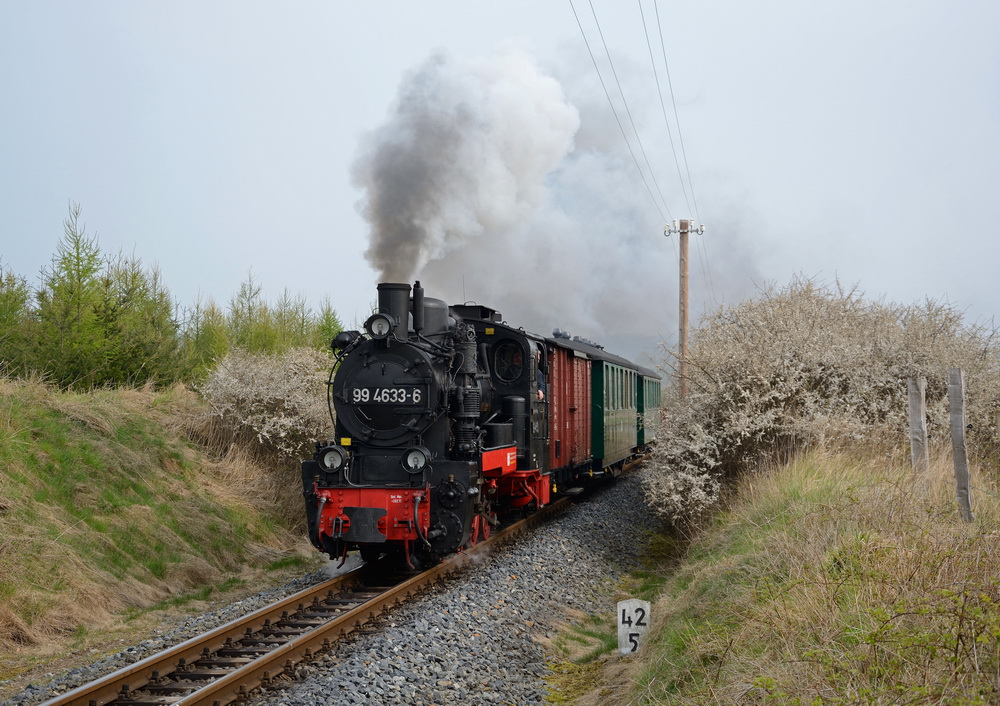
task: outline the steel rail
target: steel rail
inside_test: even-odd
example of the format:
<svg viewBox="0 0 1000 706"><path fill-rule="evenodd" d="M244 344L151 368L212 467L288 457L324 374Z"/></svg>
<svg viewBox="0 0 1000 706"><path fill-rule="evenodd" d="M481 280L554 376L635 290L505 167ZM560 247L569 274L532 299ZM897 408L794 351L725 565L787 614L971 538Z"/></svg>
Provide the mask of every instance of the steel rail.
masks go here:
<svg viewBox="0 0 1000 706"><path fill-rule="evenodd" d="M128 703L130 699L147 703L175 704L182 706L227 704L245 696L318 652L330 649L335 642L358 630L391 608L404 602L427 586L459 571L473 560L474 556L525 532L545 519L569 506L570 498L561 498L542 509L492 535L474 546L450 557L439 564L384 591L368 600L214 680L201 686L190 684L198 690L183 697L137 697L135 692L140 692L156 678L156 674L172 674L179 671L179 665L194 663L208 654L225 648L227 640L238 641L249 630L261 630L266 621L279 622L283 612L300 604L306 604L331 591L362 585L367 571L364 567L308 588L202 635L195 637L45 702L41 706L101 706L119 701L125 687L126 696L119 703Z"/></svg>
<svg viewBox="0 0 1000 706"><path fill-rule="evenodd" d="M365 622L379 616L390 607L400 604L424 587L459 571L472 561L476 554L499 545L537 525L541 520L568 507L570 499L562 498L524 519L505 528L500 532L387 591L381 595L345 614L303 635L177 702L177 706L221 706L241 698L276 675L273 670L284 659L296 663L307 658L319 648L328 649L332 642L330 635L339 629L338 639L363 626Z"/></svg>
<svg viewBox="0 0 1000 706"><path fill-rule="evenodd" d="M85 705L95 702L100 705L115 700L123 684L129 684L133 689L147 684L155 672L170 673L182 659L191 662L198 659L206 647L212 652L225 646L227 638L238 639L245 634L246 629L263 626L265 620L280 619L282 612L312 599L315 595L361 583L364 571L363 567L305 589L226 624L127 666L90 683L81 686L48 701L42 706Z"/></svg>

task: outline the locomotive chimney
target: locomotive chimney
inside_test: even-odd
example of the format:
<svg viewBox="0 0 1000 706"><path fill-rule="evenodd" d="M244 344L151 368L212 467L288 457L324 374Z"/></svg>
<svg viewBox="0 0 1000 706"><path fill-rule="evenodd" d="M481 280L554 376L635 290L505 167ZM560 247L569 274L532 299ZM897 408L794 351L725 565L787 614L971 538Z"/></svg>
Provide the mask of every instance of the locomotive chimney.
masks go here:
<svg viewBox="0 0 1000 706"><path fill-rule="evenodd" d="M410 296L410 285L403 283L381 283L377 285L378 295L378 304L379 312L391 315L397 322L393 330L396 337L403 340L407 339Z"/></svg>
<svg viewBox="0 0 1000 706"><path fill-rule="evenodd" d="M424 327L424 291L418 279L414 284L413 291L412 309L413 315L413 329L415 333L419 334Z"/></svg>

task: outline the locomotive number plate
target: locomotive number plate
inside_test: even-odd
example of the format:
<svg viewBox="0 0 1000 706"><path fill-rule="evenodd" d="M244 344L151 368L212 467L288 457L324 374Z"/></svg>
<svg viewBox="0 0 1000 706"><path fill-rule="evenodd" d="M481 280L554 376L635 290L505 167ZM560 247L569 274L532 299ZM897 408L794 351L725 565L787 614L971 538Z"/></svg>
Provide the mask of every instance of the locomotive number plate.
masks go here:
<svg viewBox="0 0 1000 706"><path fill-rule="evenodd" d="M420 404L423 394L420 387L410 386L402 386L398 387L355 387L350 393L351 402L360 404L371 403L400 404Z"/></svg>

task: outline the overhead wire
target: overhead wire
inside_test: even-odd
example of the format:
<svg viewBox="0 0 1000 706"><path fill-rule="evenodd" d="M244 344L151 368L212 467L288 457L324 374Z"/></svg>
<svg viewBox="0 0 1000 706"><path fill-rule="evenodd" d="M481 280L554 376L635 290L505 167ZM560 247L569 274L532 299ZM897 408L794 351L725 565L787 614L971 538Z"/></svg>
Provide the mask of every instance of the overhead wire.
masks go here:
<svg viewBox="0 0 1000 706"><path fill-rule="evenodd" d="M670 211L659 185L647 155L638 130L635 124L622 87L618 77L610 51L607 44L599 21L594 8L592 0L588 0L597 29L606 53L611 70L620 94L634 134L643 156L647 168L662 202L667 211L670 216Z"/></svg>
<svg viewBox="0 0 1000 706"><path fill-rule="evenodd" d="M643 25L644 35L649 53L654 80L656 86L662 113L664 119L678 177L684 196L688 211L691 212L691 201L688 196L688 191L681 168L669 120L667 116L663 94L660 83L655 60L643 9L641 0L637 0ZM661 45L662 43L662 32L661 34Z"/></svg>
<svg viewBox="0 0 1000 706"><path fill-rule="evenodd" d="M611 95L573 1L569 0L571 8L600 82L634 164L650 197L662 218L665 210L671 220L673 218L638 131L592 0L587 0L629 122L650 177L659 197L658 201L639 161ZM643 29L651 62L656 87L678 177L689 213L693 208L698 224L701 218L682 131L666 53L662 24L657 3L653 0L659 40L678 138L677 143L681 147L679 160L666 107L644 11L642 7L642 0L638 0ZM702 277L713 300L718 304L711 268L703 244L696 238L696 246L702 266ZM671 239L676 255L676 243ZM683 160L683 173L680 167Z"/></svg>
<svg viewBox="0 0 1000 706"><path fill-rule="evenodd" d="M657 0L653 1L661 49L676 126L688 184L690 188L695 215L698 223L702 223L685 148L674 91L666 53L662 25L659 14ZM705 248L701 238L696 245L702 265L702 274L712 298L716 305L720 303L716 293L709 260L706 256ZM643 20L644 32L649 43L641 1L638 0ZM673 150L673 142L669 124L664 107L664 118L667 124L668 133L671 137L671 146ZM657 91L661 91L657 77ZM687 199L687 189L683 190ZM682 177L681 182L683 188L684 182ZM654 77L656 76L654 61ZM662 107L662 93L660 97ZM674 155L676 163L676 151ZM650 52L652 59L652 48Z"/></svg>
<svg viewBox="0 0 1000 706"><path fill-rule="evenodd" d="M664 220L672 219L669 208L663 198L661 193L660 198L663 205L667 212L665 215L651 188L644 172L641 167L630 142L621 119L615 106L591 47L575 7L573 0L568 0L584 41L597 73L598 77L606 96L629 152L649 195L661 217ZM655 177L650 169L650 173L653 178L655 184ZM619 82L619 90L621 93L621 87ZM622 91L622 97L624 102L624 94ZM591 8L593 12L593 6L591 2ZM607 46L605 42L605 48L607 52ZM631 121L631 115L629 112L629 117ZM633 124L633 130L635 130L634 122ZM636 132L636 136L638 140L638 133ZM643 150L644 158L646 152ZM594 15L596 21L596 12ZM648 167L648 158L646 161ZM617 83L617 75L615 77Z"/></svg>
<svg viewBox="0 0 1000 706"><path fill-rule="evenodd" d="M700 224L701 219L696 200L693 183L691 176L679 120L675 96L673 89L665 48L665 42L663 36L662 26L659 15L657 1L653 0L654 8L656 15L658 31L668 85L676 123L681 150L687 176L691 189L691 195L694 206L695 214Z"/></svg>

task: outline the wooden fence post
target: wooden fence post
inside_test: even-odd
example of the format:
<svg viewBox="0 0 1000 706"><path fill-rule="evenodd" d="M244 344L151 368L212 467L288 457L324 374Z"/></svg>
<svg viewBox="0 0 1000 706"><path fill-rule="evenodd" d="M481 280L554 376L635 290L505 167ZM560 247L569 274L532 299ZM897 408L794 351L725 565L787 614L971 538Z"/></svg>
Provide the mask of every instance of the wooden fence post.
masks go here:
<svg viewBox="0 0 1000 706"><path fill-rule="evenodd" d="M908 378L909 419L910 431L911 463L913 471L919 474L925 474L929 467L928 445L926 419L926 379L922 377L916 379Z"/></svg>
<svg viewBox="0 0 1000 706"><path fill-rule="evenodd" d="M962 369L950 369L949 374L949 382L948 391L953 453L955 472L957 497L961 516L966 521L970 523L973 519L971 507L971 490L969 480L969 473L966 438L966 430L964 408L965 389Z"/></svg>

